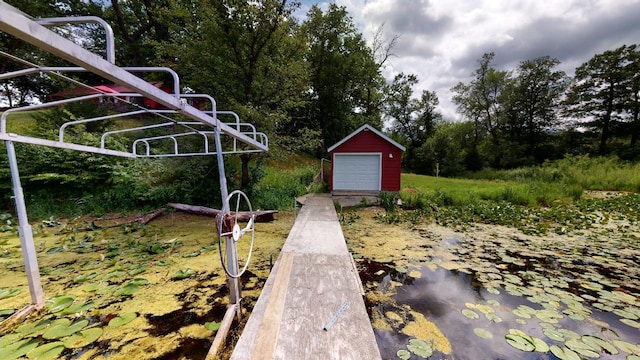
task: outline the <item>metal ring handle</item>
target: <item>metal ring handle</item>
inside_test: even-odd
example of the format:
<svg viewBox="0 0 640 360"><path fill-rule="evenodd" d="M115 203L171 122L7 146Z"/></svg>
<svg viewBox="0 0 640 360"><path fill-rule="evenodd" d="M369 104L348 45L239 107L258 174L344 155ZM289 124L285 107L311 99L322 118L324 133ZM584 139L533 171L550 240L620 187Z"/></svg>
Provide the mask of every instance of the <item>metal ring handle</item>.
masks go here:
<svg viewBox="0 0 640 360"><path fill-rule="evenodd" d="M217 228L219 251L222 266L226 274L232 278L240 278L247 269L251 258L255 237L255 216L250 202L246 194L239 190L235 190L226 197L223 208L217 220ZM226 241L233 240L236 244L247 232L251 232L251 237L250 248L248 253L247 260L242 270L237 274L230 274L228 265L225 261L222 249L222 238L226 236ZM246 226L242 229L237 221L242 198L246 202L249 209L250 218ZM235 210L233 216L230 212L230 203L236 195ZM227 220L232 220L233 224L229 230Z"/></svg>

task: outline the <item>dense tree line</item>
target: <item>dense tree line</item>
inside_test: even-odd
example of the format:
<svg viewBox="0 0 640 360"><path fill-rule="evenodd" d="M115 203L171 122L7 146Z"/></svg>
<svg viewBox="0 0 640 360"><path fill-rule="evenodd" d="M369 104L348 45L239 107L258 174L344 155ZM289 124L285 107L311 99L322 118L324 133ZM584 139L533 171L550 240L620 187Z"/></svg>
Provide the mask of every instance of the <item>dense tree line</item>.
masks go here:
<svg viewBox="0 0 640 360"><path fill-rule="evenodd" d="M495 54L487 53L480 58L470 81L453 86L453 99L464 121L447 121L437 110L439 99L435 92L427 90L413 94L419 80L415 74L399 74L386 83L380 69L393 53L394 41L383 43L380 31L369 45L344 8L331 3L325 10L313 5L302 21L293 16L300 4L286 0L185 0L37 1L12 0L7 2L36 17L76 15L97 15L112 24L116 36L117 64L123 66L169 66L181 74L183 91L211 94L216 98L218 109L232 110L270 136L273 151L299 151L322 157L327 148L366 122L380 129L387 123L389 134L408 148L403 162L406 170L430 174L454 175L487 167L505 168L534 164L573 153L614 154L634 160L638 154L639 120L640 56L636 45L627 45L597 55L576 69L573 79L558 69L559 60L546 56L522 61L516 69L496 69L492 63ZM13 106L44 98L51 93L71 85L46 76L0 82L1 99ZM83 186L130 181L122 186L141 189L137 198L165 200L187 187L166 189L162 196L144 187L115 161L92 161L106 172L106 176L88 176ZM164 166L181 169L182 178L159 176L169 182L181 182L197 188L197 179L210 182L213 159L169 161ZM259 176L263 155L243 155L229 161L231 182L248 191ZM0 48L37 64L57 65L56 61L6 34L0 34ZM104 39L99 29L89 26L57 27L58 32L71 37L97 53L104 51ZM27 172L26 176L55 185L71 181L64 168L47 171L49 178ZM26 66L7 58L1 58L0 72L15 70ZM90 173L97 170L74 160L72 168ZM159 74L140 74L151 80L172 81ZM195 191L187 191L195 202L210 202L213 198L198 198ZM81 107L65 109L77 117L85 116ZM83 82L101 81L85 74L75 74ZM39 156L33 151L27 151L25 156Z"/></svg>

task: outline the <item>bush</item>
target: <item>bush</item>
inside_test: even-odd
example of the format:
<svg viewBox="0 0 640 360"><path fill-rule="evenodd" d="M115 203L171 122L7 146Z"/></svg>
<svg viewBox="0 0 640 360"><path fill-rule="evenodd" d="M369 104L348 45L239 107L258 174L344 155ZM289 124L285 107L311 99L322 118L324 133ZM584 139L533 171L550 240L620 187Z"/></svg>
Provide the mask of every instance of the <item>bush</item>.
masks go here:
<svg viewBox="0 0 640 360"><path fill-rule="evenodd" d="M265 168L265 175L254 187L252 192L253 196L252 202L254 209L289 209L292 207L296 197L303 195L307 192L307 186L312 182L317 170L315 166L303 166L292 170L287 170L272 168Z"/></svg>

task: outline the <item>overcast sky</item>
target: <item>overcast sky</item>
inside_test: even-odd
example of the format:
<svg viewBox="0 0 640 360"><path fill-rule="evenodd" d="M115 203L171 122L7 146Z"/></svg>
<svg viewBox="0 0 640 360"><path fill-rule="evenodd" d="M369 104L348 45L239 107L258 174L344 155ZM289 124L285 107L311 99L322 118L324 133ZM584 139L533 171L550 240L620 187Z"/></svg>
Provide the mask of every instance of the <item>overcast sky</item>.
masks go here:
<svg viewBox="0 0 640 360"><path fill-rule="evenodd" d="M460 82L468 83L483 53L495 52L494 66L501 70L514 70L521 61L549 55L561 61L560 69L572 76L576 67L587 61L596 54L628 44L640 43L640 0L336 0L335 3L346 7L355 23L370 43L374 31L384 24L384 34L388 41L395 36L399 36L394 52L395 56L389 60L383 74L389 81L399 72L417 74L420 82L415 89L417 95L424 89L437 92L440 102L440 110L446 120L460 119L452 102L450 88ZM312 4L318 4L326 10L327 1L302 0L301 14L305 14Z"/></svg>

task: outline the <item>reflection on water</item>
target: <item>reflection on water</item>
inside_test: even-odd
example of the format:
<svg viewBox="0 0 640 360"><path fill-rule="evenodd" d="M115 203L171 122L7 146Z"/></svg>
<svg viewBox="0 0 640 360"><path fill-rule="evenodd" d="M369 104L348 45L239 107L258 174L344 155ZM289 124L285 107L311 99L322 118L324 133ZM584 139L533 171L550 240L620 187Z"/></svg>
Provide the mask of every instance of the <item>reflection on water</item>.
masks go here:
<svg viewBox="0 0 640 360"><path fill-rule="evenodd" d="M545 326L573 331L578 335L591 335L607 340L619 339L635 344L640 341L640 331L619 321L620 317L610 312L603 312L591 306L592 301L581 301L582 305L590 312L585 319L575 320L561 313L569 308L562 297L550 297L543 302L532 296L516 296L508 294L503 286L496 287L497 291L489 292L483 283L477 280L477 272L472 271L468 274L460 271L415 265L399 271L386 264L364 261L365 269L362 273L363 279L369 282L368 287L383 293L392 293L392 302L369 303L370 311L382 314L408 308L423 315L437 326L453 346L451 354L435 352L431 359L527 359L558 359L549 352L524 352L509 345L504 339L511 329L519 329L528 335L542 339L549 345L564 347L563 342L551 339L543 333ZM405 349L410 337L401 332L399 327L392 329L375 328L375 334L384 359L397 359L396 352L400 349ZM561 318L550 326L534 316L529 319L516 316L512 311L521 305L525 305L535 310L555 309ZM541 275L531 283L519 273L522 279L521 286L543 294L553 289L537 288ZM628 353L613 355L600 351L600 359L625 359ZM476 328L485 329L494 336L490 339L484 339L473 333ZM480 318L471 319L464 316L460 311L467 308L473 308ZM442 244L447 247L457 244L457 239L448 239ZM576 295L589 292L588 289L570 289ZM515 268L505 266L504 275ZM479 311L472 306L482 305ZM495 315L487 316L488 311Z"/></svg>

